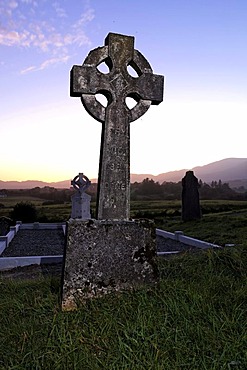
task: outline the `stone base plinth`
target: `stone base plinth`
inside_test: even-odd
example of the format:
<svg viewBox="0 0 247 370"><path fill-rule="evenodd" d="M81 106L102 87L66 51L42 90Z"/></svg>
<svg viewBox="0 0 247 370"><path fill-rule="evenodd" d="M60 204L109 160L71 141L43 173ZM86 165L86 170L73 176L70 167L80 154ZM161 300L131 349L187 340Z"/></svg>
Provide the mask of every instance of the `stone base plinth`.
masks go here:
<svg viewBox="0 0 247 370"><path fill-rule="evenodd" d="M62 306L62 310L69 310L76 309L79 304L88 299L102 296L109 293L137 288L146 284L154 284L158 279L158 271L156 263L156 253L155 230L152 222L145 220L132 221L78 220L70 219L67 224L67 241L63 273Z"/></svg>

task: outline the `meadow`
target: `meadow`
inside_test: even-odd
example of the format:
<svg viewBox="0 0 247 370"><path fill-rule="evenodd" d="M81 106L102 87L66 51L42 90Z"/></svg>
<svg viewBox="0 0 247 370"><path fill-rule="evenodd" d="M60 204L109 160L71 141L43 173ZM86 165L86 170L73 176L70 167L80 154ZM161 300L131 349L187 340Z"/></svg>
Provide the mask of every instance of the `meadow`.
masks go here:
<svg viewBox="0 0 247 370"><path fill-rule="evenodd" d="M218 250L209 250L192 253L186 252L181 255L158 259L160 278L158 285L130 292L110 295L83 303L76 312L62 312L60 308L60 278L55 276L30 280L8 279L0 276L0 369L17 370L47 369L96 370L100 369L153 370L221 370L245 370L247 366L247 261L247 202L210 201L201 204L207 210L200 221L182 223L179 213L180 206L179 202L136 202L131 204L132 217L140 216L153 218L156 226L172 231L182 230L188 235L222 244L234 242L235 247L229 247ZM69 204L50 206L46 216L53 217L62 208L65 214L70 211ZM38 208L44 207L39 199L32 200ZM4 210L8 209L7 200Z"/></svg>
<svg viewBox="0 0 247 370"><path fill-rule="evenodd" d="M173 232L177 230L183 231L186 235L220 245L231 244L243 245L247 234L247 201L217 200L202 200L200 203L202 211L202 216L201 220L188 222L182 222L181 217L181 201L153 201L147 200L145 201L131 201L131 207L130 212L131 218L145 218L152 219L156 227ZM8 197L0 200L3 207L0 207L0 217L5 216L10 217L10 214L16 204L22 202L28 202L32 204L36 207L38 215L38 221L43 222L63 222L69 219L71 212L71 202L54 203L37 198L29 197ZM96 204L92 201L91 206L91 211L92 217L94 217Z"/></svg>

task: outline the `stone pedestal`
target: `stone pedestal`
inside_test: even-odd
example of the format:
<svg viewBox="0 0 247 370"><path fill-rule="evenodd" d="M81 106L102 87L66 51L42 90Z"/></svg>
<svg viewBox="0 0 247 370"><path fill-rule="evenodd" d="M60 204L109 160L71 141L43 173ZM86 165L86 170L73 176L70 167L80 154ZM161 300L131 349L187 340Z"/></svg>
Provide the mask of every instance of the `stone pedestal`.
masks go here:
<svg viewBox="0 0 247 370"><path fill-rule="evenodd" d="M156 253L155 230L152 222L147 220L129 221L95 220L89 220L87 221L70 219L67 224L67 242L63 273L62 310L72 310L77 308L78 304L88 299L102 296L109 293L118 292L140 287L147 284L154 284L158 279L158 270L156 264Z"/></svg>
<svg viewBox="0 0 247 370"><path fill-rule="evenodd" d="M90 208L90 206L91 196L85 193L80 193L78 192L71 197L72 203L72 207L71 218L75 219L77 218L86 220L91 219Z"/></svg>

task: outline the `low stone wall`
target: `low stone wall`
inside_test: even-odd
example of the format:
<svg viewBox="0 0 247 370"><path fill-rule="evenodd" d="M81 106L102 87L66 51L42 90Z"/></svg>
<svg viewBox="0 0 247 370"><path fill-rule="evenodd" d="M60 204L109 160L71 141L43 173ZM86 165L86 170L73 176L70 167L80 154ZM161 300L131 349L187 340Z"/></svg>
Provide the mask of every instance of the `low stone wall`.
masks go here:
<svg viewBox="0 0 247 370"><path fill-rule="evenodd" d="M20 224L16 224L16 226L11 226L8 234L4 236L0 236L0 255L2 254L6 247L8 247L9 243L12 241L16 234L19 230L20 228Z"/></svg>
<svg viewBox="0 0 247 370"><path fill-rule="evenodd" d="M35 265L61 263L63 260L63 255L57 255L55 256L32 256L16 257L12 257L0 258L0 271L6 270L10 270L17 267L22 267L26 266Z"/></svg>
<svg viewBox="0 0 247 370"><path fill-rule="evenodd" d="M188 246L194 247L202 249L215 248L222 248L222 246L221 246L203 241L193 238L183 235L185 234L181 231L175 231L175 233L168 232L160 229L156 229L156 235L160 236L167 239L170 239Z"/></svg>
<svg viewBox="0 0 247 370"><path fill-rule="evenodd" d="M49 232L50 237L52 230L57 231L62 230L65 236L66 224L64 223L54 223L52 224L44 223L23 224L19 221L15 226L11 227L9 233L5 236L0 237L0 270L6 270L18 267L36 264L50 264L62 262L63 258L64 241L61 240L61 235L55 235L52 243L55 244L55 254L49 256L51 247L45 249L49 252L44 254L42 249L47 242L44 232ZM33 234L33 240L26 240L22 238L18 241L20 234L21 233L29 233L26 237L27 239L29 234ZM32 245L38 235L37 242L41 244L37 251L34 244L34 250L32 252ZM16 243L13 247L15 251L11 250L12 241ZM21 240L24 242L23 248L20 247ZM27 249L26 254L22 249ZM43 255L39 255L39 253L43 253ZM18 238L14 239L16 235Z"/></svg>
<svg viewBox="0 0 247 370"><path fill-rule="evenodd" d="M31 230L35 231L44 230L57 230L62 229L65 236L66 227L66 223L54 223L50 224L46 223L37 223L23 224L19 221L15 226L11 226L8 235L0 237L0 270L9 269L20 266L25 266L33 264L56 263L63 261L63 254L60 253L56 255L51 256L49 252L45 255L40 256L40 255L23 255L16 256L12 255L7 257L3 257L3 253L15 236L20 230ZM190 249L223 248L217 245L189 237L184 235L182 231L177 231L174 233L169 232L160 229L156 229L156 234L157 256L178 253Z"/></svg>

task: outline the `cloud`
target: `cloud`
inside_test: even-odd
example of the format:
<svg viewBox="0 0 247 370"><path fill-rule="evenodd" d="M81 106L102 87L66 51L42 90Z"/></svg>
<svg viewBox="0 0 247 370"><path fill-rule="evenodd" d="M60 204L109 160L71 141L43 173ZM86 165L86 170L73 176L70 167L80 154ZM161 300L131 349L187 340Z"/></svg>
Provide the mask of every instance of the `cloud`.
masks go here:
<svg viewBox="0 0 247 370"><path fill-rule="evenodd" d="M45 61L40 65L40 69L44 69L48 66L60 63L66 63L70 57L67 55L68 56L64 56L60 58L52 58Z"/></svg>
<svg viewBox="0 0 247 370"><path fill-rule="evenodd" d="M54 2L52 5L54 8L58 17L62 18L67 17L67 14L64 8L62 8L58 2Z"/></svg>
<svg viewBox="0 0 247 370"><path fill-rule="evenodd" d="M11 9L15 9L18 5L19 4L15 1L11 1L9 2L9 6Z"/></svg>
<svg viewBox="0 0 247 370"><path fill-rule="evenodd" d="M5 32L4 35L0 30L0 45L13 46L20 46L20 45L24 46L28 46L30 45L29 36L28 32L24 31L23 33L20 33L16 31Z"/></svg>
<svg viewBox="0 0 247 370"><path fill-rule="evenodd" d="M38 66L31 66L24 69L19 72L22 74L26 74L30 72L33 72L46 69L47 67L61 63L66 63L70 58L69 54L60 58L52 58L48 59L43 62Z"/></svg>
<svg viewBox="0 0 247 370"><path fill-rule="evenodd" d="M57 1L53 1L39 0L39 2L32 0L2 0L0 3L0 46L15 47L32 50L38 53L50 54L51 58L45 60L52 60L57 62L66 60L68 54L76 52L77 46L89 45L90 41L85 31L86 25L94 19L94 12L92 8L88 7L88 1L80 1L84 7L80 15L72 10L70 0L62 2L63 6ZM44 63L45 67L26 67L21 73L42 69L49 67L54 62L48 63Z"/></svg>
<svg viewBox="0 0 247 370"><path fill-rule="evenodd" d="M36 6L38 5L37 2L38 1L32 0L22 0L19 2L27 4L32 4Z"/></svg>
<svg viewBox="0 0 247 370"><path fill-rule="evenodd" d="M31 72L37 70L37 67L33 66L31 66L21 71L21 74L25 74L29 72Z"/></svg>

